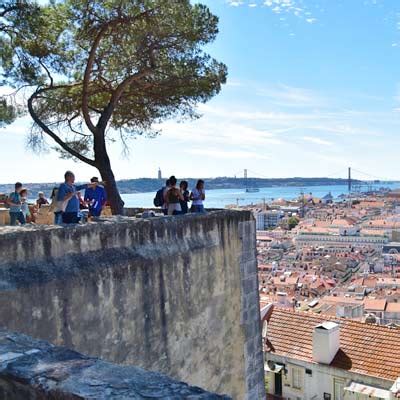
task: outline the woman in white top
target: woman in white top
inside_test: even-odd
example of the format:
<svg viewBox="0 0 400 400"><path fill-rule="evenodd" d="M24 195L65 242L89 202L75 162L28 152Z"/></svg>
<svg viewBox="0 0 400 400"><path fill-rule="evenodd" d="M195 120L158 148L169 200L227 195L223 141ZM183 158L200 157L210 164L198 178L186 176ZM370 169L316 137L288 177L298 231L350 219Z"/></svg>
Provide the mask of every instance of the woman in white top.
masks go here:
<svg viewBox="0 0 400 400"><path fill-rule="evenodd" d="M191 212L196 213L204 213L205 211L203 203L205 199L204 181L199 179L194 190L193 188L191 195L190 193L190 199L192 202Z"/></svg>

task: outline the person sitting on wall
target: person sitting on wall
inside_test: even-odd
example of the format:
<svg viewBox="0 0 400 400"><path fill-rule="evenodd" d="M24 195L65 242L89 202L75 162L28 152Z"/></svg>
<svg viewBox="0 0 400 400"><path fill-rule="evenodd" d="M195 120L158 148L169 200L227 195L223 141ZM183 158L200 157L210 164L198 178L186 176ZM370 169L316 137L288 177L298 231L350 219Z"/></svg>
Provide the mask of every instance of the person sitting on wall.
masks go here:
<svg viewBox="0 0 400 400"><path fill-rule="evenodd" d="M99 179L96 177L92 177L90 181L91 181L91 187L87 188L85 192L84 199L87 204L88 204L89 208L89 216L97 217L101 215L102 210L106 203L107 199L106 192L103 186L99 184Z"/></svg>
<svg viewBox="0 0 400 400"><path fill-rule="evenodd" d="M15 226L18 220L18 222L23 226L26 222L24 215L21 209L21 205L22 205L20 193L22 189L22 183L18 182L15 185L15 189L13 193L10 194L7 200L7 204L9 205L10 209L9 208L10 218L10 224L11 226Z"/></svg>
<svg viewBox="0 0 400 400"><path fill-rule="evenodd" d="M61 208L62 214L62 221L64 224L79 223L79 219L80 203L77 195L77 191L88 188L90 184L75 185L75 176L72 171L67 171L64 176L65 182L60 185L57 196L57 201L62 202Z"/></svg>
<svg viewBox="0 0 400 400"><path fill-rule="evenodd" d="M48 205L49 203L43 192L39 192L38 195L38 199L36 201L36 205L39 207L37 208L41 208L42 205Z"/></svg>

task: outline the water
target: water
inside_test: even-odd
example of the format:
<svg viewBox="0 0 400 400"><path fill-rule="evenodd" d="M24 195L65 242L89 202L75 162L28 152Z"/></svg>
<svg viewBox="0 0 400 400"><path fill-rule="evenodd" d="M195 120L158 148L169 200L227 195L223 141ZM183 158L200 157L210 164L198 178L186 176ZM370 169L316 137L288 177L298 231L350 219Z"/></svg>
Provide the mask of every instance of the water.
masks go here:
<svg viewBox="0 0 400 400"><path fill-rule="evenodd" d="M332 197L338 197L339 195L347 193L347 185L333 185L331 186L306 186L278 187L260 188L260 191L255 193L246 193L244 189L219 189L206 191L206 199L205 206L211 208L222 208L230 204L235 204L244 205L260 203L265 199L267 202L275 199L282 198L288 200L297 199L302 191L306 194L311 193L316 197L321 198L331 191ZM155 192L149 193L127 194L121 195L125 203L126 207L153 207L153 200L155 196ZM400 182L390 183L370 185L374 189L378 189L383 186L392 189L396 189L400 188Z"/></svg>

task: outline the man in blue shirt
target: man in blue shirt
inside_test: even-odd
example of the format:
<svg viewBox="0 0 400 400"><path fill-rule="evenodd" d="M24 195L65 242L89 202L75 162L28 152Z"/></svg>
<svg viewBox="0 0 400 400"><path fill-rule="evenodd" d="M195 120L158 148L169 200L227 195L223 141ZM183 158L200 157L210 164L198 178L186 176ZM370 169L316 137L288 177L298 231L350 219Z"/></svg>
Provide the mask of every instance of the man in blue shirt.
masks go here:
<svg viewBox="0 0 400 400"><path fill-rule="evenodd" d="M22 185L19 181L15 185L15 191L9 195L7 202L10 208L9 207L10 219L10 224L11 226L15 226L17 222L18 220L22 226L26 223L25 217L23 213L21 208L22 204L20 194L21 189L22 191Z"/></svg>
<svg viewBox="0 0 400 400"><path fill-rule="evenodd" d="M80 219L78 215L80 209L80 205L79 200L77 196L77 191L82 189L86 189L89 185L88 184L80 185L75 185L75 175L71 171L67 171L64 176L66 181L60 185L57 196L57 201L60 202L62 211L62 221L64 224L79 223Z"/></svg>
<svg viewBox="0 0 400 400"><path fill-rule="evenodd" d="M106 194L104 187L99 185L99 180L96 176L91 179L91 185L86 189L85 193L84 200L89 206L89 215L96 217L100 216L103 207L107 199Z"/></svg>

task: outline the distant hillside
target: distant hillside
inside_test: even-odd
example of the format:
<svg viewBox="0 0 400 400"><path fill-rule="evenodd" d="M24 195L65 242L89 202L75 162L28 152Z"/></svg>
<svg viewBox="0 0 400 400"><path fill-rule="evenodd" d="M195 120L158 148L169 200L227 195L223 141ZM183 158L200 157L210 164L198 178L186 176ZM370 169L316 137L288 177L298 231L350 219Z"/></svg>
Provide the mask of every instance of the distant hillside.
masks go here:
<svg viewBox="0 0 400 400"><path fill-rule="evenodd" d="M307 178L296 177L292 178L273 178L269 179L247 178L247 186L260 188L271 187L305 186L338 185L347 185L347 179L321 178ZM118 186L122 194L135 193L154 192L160 188L163 184L164 180L160 181L156 179L146 178L141 178L137 179L131 179L118 181ZM206 188L209 190L216 189L242 189L246 187L246 182L243 178L219 177L213 178L205 179ZM54 187L59 183L23 183L31 191L31 196L35 196L40 191L44 191L48 197ZM0 193L10 193L13 189L13 184L0 184ZM195 186L197 179L187 178L190 188ZM356 180L353 180L354 185L360 182Z"/></svg>

